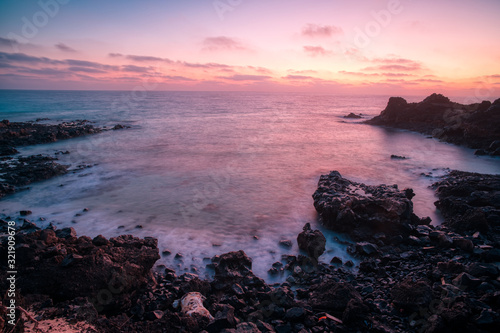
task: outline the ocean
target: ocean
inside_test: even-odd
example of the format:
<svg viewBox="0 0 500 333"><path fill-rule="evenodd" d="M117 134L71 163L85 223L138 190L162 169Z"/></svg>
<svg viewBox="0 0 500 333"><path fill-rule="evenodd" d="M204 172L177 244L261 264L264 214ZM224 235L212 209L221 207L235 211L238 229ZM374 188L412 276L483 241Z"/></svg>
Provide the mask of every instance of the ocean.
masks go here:
<svg viewBox="0 0 500 333"><path fill-rule="evenodd" d="M411 187L415 190L414 209L420 217L431 216L434 225L442 222L433 204L437 199L429 187L446 168L483 173L500 173L500 159L474 156L473 150L444 143L417 133L365 125L360 122L379 114L387 103L389 96L346 96L281 93L229 92L94 91L0 91L0 120L25 121L46 118L42 123L87 119L99 126L127 125L131 128L47 144L18 148L22 155L51 154L67 150L71 154L57 154L60 164L70 165L71 173L31 185L29 189L0 200L1 217L17 217L20 210L29 209L34 213L28 217L43 228L52 222L57 228L74 227L79 235L113 237L122 234L158 237L160 251L169 250L172 254L162 256L158 263L174 268L179 272L195 272L203 276L211 274L205 267L209 257L242 248L253 260L254 272L269 281L274 280L265 273L283 254L299 254L295 239L306 222L324 232L327 238L327 251L319 259L328 263L334 255L344 260L354 260L334 237L344 238L323 228L317 221L312 198L320 175L336 169L348 179L369 184L397 184L400 188ZM289 239L294 243L291 249L280 247L278 241ZM346 119L342 117L352 112L363 115L363 119ZM410 102L421 101L425 96L403 96ZM390 159L393 154L408 157L403 160ZM81 170L80 165L90 166Z"/></svg>

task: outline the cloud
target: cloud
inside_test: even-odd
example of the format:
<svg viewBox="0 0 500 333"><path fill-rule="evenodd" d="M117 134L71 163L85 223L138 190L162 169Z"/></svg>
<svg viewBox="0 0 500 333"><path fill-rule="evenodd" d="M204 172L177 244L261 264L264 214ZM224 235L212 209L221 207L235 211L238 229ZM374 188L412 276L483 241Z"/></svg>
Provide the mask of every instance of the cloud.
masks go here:
<svg viewBox="0 0 500 333"><path fill-rule="evenodd" d="M70 47L65 44L61 43L57 43L59 44L55 44L55 47L60 50L64 52L72 53L76 53L78 51Z"/></svg>
<svg viewBox="0 0 500 333"><path fill-rule="evenodd" d="M315 78L311 76L297 75L288 75L286 76L281 78L292 80L306 80L315 79Z"/></svg>
<svg viewBox="0 0 500 333"><path fill-rule="evenodd" d="M96 68L104 70L119 70L119 66L108 65L95 62L86 61L82 60L67 59L63 61L63 62L71 66Z"/></svg>
<svg viewBox="0 0 500 333"><path fill-rule="evenodd" d="M332 52L332 51L327 50L320 46L303 46L304 51L310 56L314 57L319 56L325 56L333 53Z"/></svg>
<svg viewBox="0 0 500 333"><path fill-rule="evenodd" d="M170 80L179 81L197 81L195 80L187 77L181 76L173 76L167 75L162 77Z"/></svg>
<svg viewBox="0 0 500 333"><path fill-rule="evenodd" d="M94 73L97 74L107 73L108 72L98 69L94 68L84 67L73 66L68 68L69 71L76 72Z"/></svg>
<svg viewBox="0 0 500 333"><path fill-rule="evenodd" d="M123 57L123 54L119 53L109 53L108 56L113 58L122 57Z"/></svg>
<svg viewBox="0 0 500 333"><path fill-rule="evenodd" d="M147 56L131 55L127 55L126 58L137 62L164 62L171 63L175 62L167 58L163 58L152 56Z"/></svg>
<svg viewBox="0 0 500 333"><path fill-rule="evenodd" d="M139 66L131 65L124 65L126 66L122 66L121 70L123 71L130 72L142 73L146 73L150 71L150 68L148 67Z"/></svg>
<svg viewBox="0 0 500 333"><path fill-rule="evenodd" d="M236 81L263 81L267 80L271 78L271 76L259 75L249 75L239 74L235 74L235 75L227 77L219 77L221 78Z"/></svg>
<svg viewBox="0 0 500 333"><path fill-rule="evenodd" d="M291 69L287 70L287 72L295 74L315 74L319 73L315 70L296 70Z"/></svg>
<svg viewBox="0 0 500 333"><path fill-rule="evenodd" d="M379 65L366 67L362 70L369 71L404 71L406 72L419 71L424 69L421 63L410 59L398 58L376 58L368 61Z"/></svg>
<svg viewBox="0 0 500 333"><path fill-rule="evenodd" d="M213 63L206 63L202 64L198 63L192 63L181 61L176 62L186 67L195 68L204 68L208 69L217 68L223 68L227 69L233 67L228 65L223 64Z"/></svg>
<svg viewBox="0 0 500 333"><path fill-rule="evenodd" d="M38 57L32 56L22 53L12 53L0 52L0 60L7 60L16 62L31 63L36 63L55 64L59 64L63 63L62 61L50 59L45 57Z"/></svg>
<svg viewBox="0 0 500 333"><path fill-rule="evenodd" d="M247 50L247 48L237 41L231 38L223 36L219 36L217 37L210 37L206 38L203 42L203 50L210 51L217 51L222 50L226 51L231 50L236 50L238 51Z"/></svg>
<svg viewBox="0 0 500 333"><path fill-rule="evenodd" d="M20 44L17 40L13 39L6 38L0 37L0 46L18 46Z"/></svg>
<svg viewBox="0 0 500 333"><path fill-rule="evenodd" d="M342 34L343 32L342 28L331 25L325 25L307 24L302 30L302 35L309 37L329 37L335 34Z"/></svg>

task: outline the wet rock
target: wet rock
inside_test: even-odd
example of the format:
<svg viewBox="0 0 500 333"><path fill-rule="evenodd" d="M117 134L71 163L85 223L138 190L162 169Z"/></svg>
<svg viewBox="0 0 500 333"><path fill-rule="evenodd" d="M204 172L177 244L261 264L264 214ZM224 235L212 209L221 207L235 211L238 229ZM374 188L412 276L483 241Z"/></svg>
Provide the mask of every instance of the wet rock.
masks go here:
<svg viewBox="0 0 500 333"><path fill-rule="evenodd" d="M24 216L31 215L32 213L32 211L28 210L23 210L18 213L22 216Z"/></svg>
<svg viewBox="0 0 500 333"><path fill-rule="evenodd" d="M212 260L215 265L215 279L226 279L243 278L251 273L252 265L252 260L246 255L244 251L240 250L240 251L226 253L221 255L217 258Z"/></svg>
<svg viewBox="0 0 500 333"><path fill-rule="evenodd" d="M103 236L101 235L97 235L92 241L92 243L96 246L101 246L108 245L109 241Z"/></svg>
<svg viewBox="0 0 500 333"><path fill-rule="evenodd" d="M407 159L407 157L398 155L391 155L391 159L397 159L402 160Z"/></svg>
<svg viewBox="0 0 500 333"><path fill-rule="evenodd" d="M360 115L355 114L351 112L352 113L347 114L349 115L344 116L344 118L355 119L359 119L363 117Z"/></svg>
<svg viewBox="0 0 500 333"><path fill-rule="evenodd" d="M66 239L67 238L76 237L77 235L77 234L74 228L70 227L71 228L65 228L58 230L56 230L56 235L58 238L62 238Z"/></svg>
<svg viewBox="0 0 500 333"><path fill-rule="evenodd" d="M471 240L463 238L458 237L454 237L456 238L453 238L453 246L457 248L459 248L467 252L468 252L472 253L474 249L474 244Z"/></svg>
<svg viewBox="0 0 500 333"><path fill-rule="evenodd" d="M279 243L280 246L286 248L291 248L293 245L291 240L280 240Z"/></svg>
<svg viewBox="0 0 500 333"><path fill-rule="evenodd" d="M399 190L396 185L390 186L385 185L373 186L353 182L342 177L339 172L333 170L330 174L321 176L316 191L313 195L314 205L321 218L322 223L327 227L333 230L347 233L356 240L371 240L374 235L382 232L388 236L394 236L407 233L409 224L418 224L421 220L413 214L412 191L408 190Z"/></svg>
<svg viewBox="0 0 500 333"><path fill-rule="evenodd" d="M310 224L311 223L305 223L307 224L303 227L303 231L298 235L297 240L299 249L306 251L309 256L314 259L317 260L319 256L321 256L325 252L326 239L322 233L318 230L312 230Z"/></svg>
<svg viewBox="0 0 500 333"><path fill-rule="evenodd" d="M215 304L211 307L210 312L215 314L214 316L214 320L210 323L206 329L209 333L215 332L213 333L219 332L224 329L236 327L237 322L234 313L235 309L231 306L227 304Z"/></svg>

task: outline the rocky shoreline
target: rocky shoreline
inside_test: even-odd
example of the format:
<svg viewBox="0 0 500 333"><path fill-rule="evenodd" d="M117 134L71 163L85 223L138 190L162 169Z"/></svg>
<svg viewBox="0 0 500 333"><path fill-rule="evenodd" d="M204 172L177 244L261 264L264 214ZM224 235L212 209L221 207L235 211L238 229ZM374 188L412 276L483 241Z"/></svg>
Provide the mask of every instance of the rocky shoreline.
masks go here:
<svg viewBox="0 0 500 333"><path fill-rule="evenodd" d="M401 97L391 97L386 107L380 115L366 121L366 124L386 126L419 132L449 143L466 146L470 148L476 149L476 155L483 155L500 156L500 98L492 103L488 101L467 105L453 102L443 95L434 93L418 103L409 103Z"/></svg>
<svg viewBox="0 0 500 333"><path fill-rule="evenodd" d="M68 166L57 163L57 157L44 155L19 156L16 147L47 143L88 135L100 133L108 129L97 127L91 124L86 120L78 120L71 122L65 122L58 124L42 124L38 122L45 119L40 119L34 122L11 122L4 120L0 122L0 199L9 194L15 193L31 183L51 178L68 172ZM111 129L115 130L124 128L124 126L118 124ZM66 151L60 153L67 154L71 152Z"/></svg>
<svg viewBox="0 0 500 333"><path fill-rule="evenodd" d="M352 182L335 171L321 177L314 198L321 223L352 236L351 252L361 260L357 267L335 257L327 265L316 260L324 251L324 236L307 224L297 240L305 255L294 256L286 255L270 269L270 273L288 275L285 283L270 285L252 273L252 260L241 250L214 257L209 265L214 271L213 281L202 280L192 273L177 274L167 267L151 274L151 269L160 254L154 238L140 239L128 235L109 239L100 236L91 239L85 236L78 237L72 228L41 230L24 217L17 218L16 253L19 264L18 279L18 326L12 331L19 332L52 327L45 331L126 332L285 332L492 332L500 329L500 232L500 175L482 175L453 171L434 184L440 201L436 203L445 218L443 225L436 227L429 224L429 220L416 217L412 209L413 192L408 189L400 190L395 186L370 186ZM6 259L7 243L5 235L1 243L1 290L6 290ZM0 313L6 328L6 308L2 306ZM188 298L198 305L189 309L184 301ZM8 221L1 221L2 234Z"/></svg>

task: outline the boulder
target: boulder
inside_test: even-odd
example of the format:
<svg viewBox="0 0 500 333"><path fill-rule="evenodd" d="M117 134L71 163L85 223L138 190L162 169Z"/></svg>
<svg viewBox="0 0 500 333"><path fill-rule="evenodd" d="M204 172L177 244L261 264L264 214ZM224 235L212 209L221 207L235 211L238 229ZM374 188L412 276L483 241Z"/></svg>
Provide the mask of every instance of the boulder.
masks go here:
<svg viewBox="0 0 500 333"><path fill-rule="evenodd" d="M414 281L410 279L406 279L399 283L394 286L391 291L391 296L393 300L394 305L398 308L408 312L417 311L421 308L425 308L429 305L432 300L432 289L426 282L422 280L418 281Z"/></svg>
<svg viewBox="0 0 500 333"><path fill-rule="evenodd" d="M399 190L397 185L389 186L385 185L373 186L351 181L342 177L338 171L333 171L326 175L322 175L319 180L317 189L313 195L314 206L319 214L321 222L328 228L340 232L348 233L354 240L370 240L377 234L382 232L389 237L407 233L409 224L420 224L420 219L413 214L413 204L411 199L414 195L412 189Z"/></svg>
<svg viewBox="0 0 500 333"><path fill-rule="evenodd" d="M351 284L344 282L337 282L331 279L326 279L318 285L312 287L312 292L309 299L309 303L312 308L316 310L344 312L349 302L353 299L363 302L361 296Z"/></svg>
<svg viewBox="0 0 500 333"><path fill-rule="evenodd" d="M240 250L238 251L226 253L216 257L212 258L214 264L215 274L215 278L220 280L231 279L240 279L248 275L253 275L252 270L252 259L247 256L244 251Z"/></svg>
<svg viewBox="0 0 500 333"><path fill-rule="evenodd" d="M307 224L303 227L303 231L298 235L297 240L298 245L300 249L306 251L309 256L314 259L317 260L319 256L321 256L325 252L326 239L322 233L318 230L312 230L310 224L311 223L305 223Z"/></svg>

